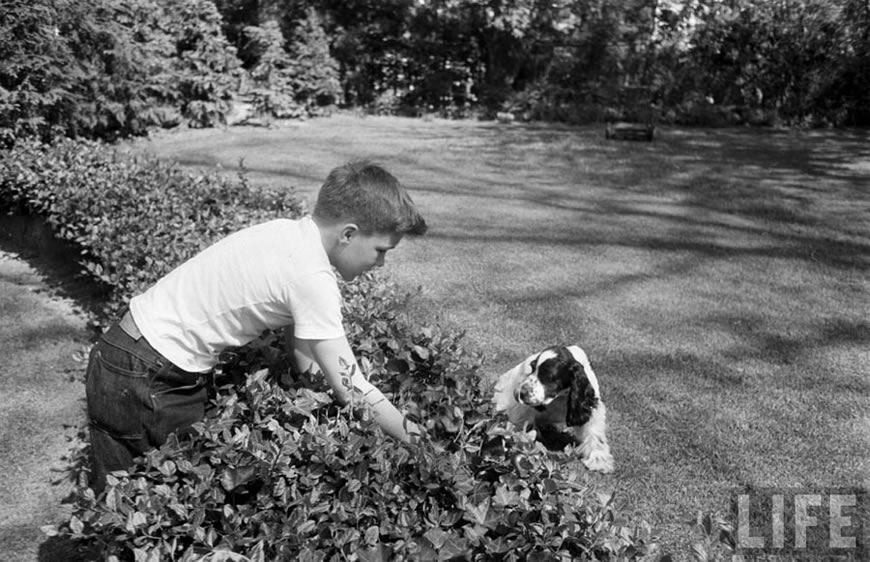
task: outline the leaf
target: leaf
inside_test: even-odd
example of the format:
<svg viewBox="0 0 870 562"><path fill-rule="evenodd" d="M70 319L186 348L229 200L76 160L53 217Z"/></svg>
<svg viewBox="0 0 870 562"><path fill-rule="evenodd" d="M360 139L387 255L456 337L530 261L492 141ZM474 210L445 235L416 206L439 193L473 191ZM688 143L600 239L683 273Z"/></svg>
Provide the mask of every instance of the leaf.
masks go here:
<svg viewBox="0 0 870 562"><path fill-rule="evenodd" d="M172 476L176 471L176 464L171 460L165 460L159 468L159 471L166 476Z"/></svg>
<svg viewBox="0 0 870 562"><path fill-rule="evenodd" d="M249 558L241 554L231 551L223 549L215 550L199 560L202 562L248 562Z"/></svg>
<svg viewBox="0 0 870 562"><path fill-rule="evenodd" d="M393 559L393 550L389 547L383 544L379 544L376 546L361 550L357 553L359 558L360 562L388 562Z"/></svg>
<svg viewBox="0 0 870 562"><path fill-rule="evenodd" d="M379 540L380 534L380 530L378 525L371 525L366 529L365 534L365 542L370 545L373 546L377 544Z"/></svg>
<svg viewBox="0 0 870 562"><path fill-rule="evenodd" d="M478 524L483 525L486 523L486 517L490 507L490 501L488 498L487 500L477 505L466 506L465 510L467 514L471 516L470 520Z"/></svg>
<svg viewBox="0 0 870 562"><path fill-rule="evenodd" d="M428 530L423 536L433 545L436 550L440 550L444 544L450 536L449 534L437 527Z"/></svg>
<svg viewBox="0 0 870 562"><path fill-rule="evenodd" d="M266 562L265 555L265 544L263 540L259 540L247 553L247 560L250 562Z"/></svg>
<svg viewBox="0 0 870 562"><path fill-rule="evenodd" d="M468 550L468 541L463 538L459 538L451 537L451 539L445 543L438 553L438 560L450 560L467 554Z"/></svg>
<svg viewBox="0 0 870 562"><path fill-rule="evenodd" d="M549 494L550 493L556 493L559 489L559 483L555 480L551 478L545 478L542 482L544 492Z"/></svg>
<svg viewBox="0 0 870 562"><path fill-rule="evenodd" d="M147 523L147 517L143 512L139 511L132 511L128 516L126 525L126 529L131 533L135 533L139 527L145 526Z"/></svg>
<svg viewBox="0 0 870 562"><path fill-rule="evenodd" d="M84 526L81 520L76 516L74 515L70 517L69 523L70 529L77 535L82 533Z"/></svg>
<svg viewBox="0 0 870 562"><path fill-rule="evenodd" d="M244 466L246 467L229 468L224 470L220 478L221 486L227 491L231 491L242 485L247 483L254 479L256 475L256 467L252 466Z"/></svg>
<svg viewBox="0 0 870 562"><path fill-rule="evenodd" d="M502 485L498 486L493 497L493 504L501 507L513 505L516 505L519 499L519 494L508 489L507 486Z"/></svg>
<svg viewBox="0 0 870 562"><path fill-rule="evenodd" d="M428 349L418 345L413 345L412 349L417 355L420 359L424 361L429 359L430 354Z"/></svg>

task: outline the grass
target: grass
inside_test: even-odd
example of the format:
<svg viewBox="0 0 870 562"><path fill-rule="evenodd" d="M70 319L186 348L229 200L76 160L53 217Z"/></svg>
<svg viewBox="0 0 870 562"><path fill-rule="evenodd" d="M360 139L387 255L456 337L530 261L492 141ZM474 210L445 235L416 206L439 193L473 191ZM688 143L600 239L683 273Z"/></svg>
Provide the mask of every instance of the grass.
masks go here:
<svg viewBox="0 0 870 562"><path fill-rule="evenodd" d="M606 141L601 127L573 128L553 126L338 116L266 129L240 128L163 133L128 146L131 151L148 151L194 169L219 165L232 172L242 158L253 183L278 189L292 188L310 200L329 169L353 157L379 159L409 187L431 226L426 237L403 242L388 258L387 271L403 285L424 287L415 311L429 320L465 327L471 344L486 353L486 376L495 377L531 352L556 342L578 343L588 352L601 382L617 469L612 476L594 476L603 487L617 489L617 502L626 513L646 518L661 532L667 545L685 554L692 536L687 523L698 510L728 512L732 490L759 487L870 486L870 281L870 143L866 131L664 130L654 143ZM37 357L22 351L24 370Z"/></svg>
<svg viewBox="0 0 870 562"><path fill-rule="evenodd" d="M38 527L53 522L64 510L61 501L70 490L69 482L65 480L66 457L77 428L84 419L84 387L81 374L83 364L74 360L88 342L89 333L79 303L90 302L95 296L87 285L75 280L76 267L69 260L69 249L54 243L47 228L29 221L0 216L0 319L0 338L4 359L0 372L0 452L0 473L4 476L0 489L0 550L3 560L44 560L49 562L69 559L70 550L58 541L46 539Z"/></svg>

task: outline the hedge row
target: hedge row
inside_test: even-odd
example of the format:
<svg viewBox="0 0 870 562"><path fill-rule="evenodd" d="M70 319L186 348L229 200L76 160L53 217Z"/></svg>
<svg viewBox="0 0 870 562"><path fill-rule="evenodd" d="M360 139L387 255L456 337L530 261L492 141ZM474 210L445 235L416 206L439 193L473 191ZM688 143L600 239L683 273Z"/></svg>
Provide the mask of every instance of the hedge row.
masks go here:
<svg viewBox="0 0 870 562"><path fill-rule="evenodd" d="M109 288L110 294L105 311L110 316L134 295L213 241L242 227L276 216L297 217L305 210L292 191L267 192L250 189L242 175L238 180L214 175L193 176L154 158L136 158L111 150L96 142L63 140L51 146L32 141L21 141L13 149L0 153L0 199L7 210L43 216L59 237L81 247L80 262L85 273Z"/></svg>
<svg viewBox="0 0 870 562"><path fill-rule="evenodd" d="M597 493L582 464L570 453L549 453L529 434L514 431L492 413L489 388L480 375L481 358L464 347L461 333L415 321L401 312L408 295L385 280L370 276L343 287L348 334L371 378L405 411L428 429L429 439L417 445L402 445L382 436L362 406L334 407L322 380L290 371L280 334L267 335L244 350L236 364L222 366L226 376L216 398L215 414L197 425L191 436L171 441L140 460L130 471L115 473L99 498L87 487L87 472L78 473L75 501L69 520L48 532L64 534L78 541L88 559L137 560L666 560L646 523L629 524L614 513L610 499ZM114 314L131 295L216 238L245 225L276 216L297 216L305 211L289 190L284 195L255 191L244 182L213 176L193 177L157 160L131 158L96 144L66 141L54 146L22 143L0 155L0 196L9 209L44 215L61 237L79 244L84 271L112 289L105 313Z"/></svg>

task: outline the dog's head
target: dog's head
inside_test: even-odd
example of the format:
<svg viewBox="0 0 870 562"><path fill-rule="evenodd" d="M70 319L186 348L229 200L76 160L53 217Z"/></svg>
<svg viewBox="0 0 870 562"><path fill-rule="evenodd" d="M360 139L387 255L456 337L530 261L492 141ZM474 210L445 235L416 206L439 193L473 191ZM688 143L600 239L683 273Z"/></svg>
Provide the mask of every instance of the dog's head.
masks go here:
<svg viewBox="0 0 870 562"><path fill-rule="evenodd" d="M569 348L560 346L547 348L531 359L529 367L531 371L515 388L515 399L519 402L542 411L558 397L567 394L567 402L565 423L569 426L581 426L587 423L598 402L597 390L590 381L582 364Z"/></svg>

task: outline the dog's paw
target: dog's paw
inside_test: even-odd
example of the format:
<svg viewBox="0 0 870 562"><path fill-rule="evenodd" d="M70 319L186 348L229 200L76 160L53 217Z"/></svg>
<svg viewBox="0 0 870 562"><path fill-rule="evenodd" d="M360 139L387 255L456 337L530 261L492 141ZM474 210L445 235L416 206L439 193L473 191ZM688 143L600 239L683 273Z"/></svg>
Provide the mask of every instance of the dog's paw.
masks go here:
<svg viewBox="0 0 870 562"><path fill-rule="evenodd" d="M583 463L587 468L589 470L604 473L611 473L614 469L614 461L612 456L608 451L595 450L597 451L592 451L588 458L583 458Z"/></svg>

